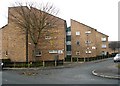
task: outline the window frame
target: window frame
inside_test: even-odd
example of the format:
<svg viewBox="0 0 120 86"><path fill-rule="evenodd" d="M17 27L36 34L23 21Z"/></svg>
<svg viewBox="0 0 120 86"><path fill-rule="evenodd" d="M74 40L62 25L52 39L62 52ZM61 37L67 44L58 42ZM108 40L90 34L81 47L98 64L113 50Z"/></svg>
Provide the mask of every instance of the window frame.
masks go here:
<svg viewBox="0 0 120 86"><path fill-rule="evenodd" d="M37 57L42 56L42 51L41 50L37 50L35 53L36 58Z"/></svg>
<svg viewBox="0 0 120 86"><path fill-rule="evenodd" d="M91 31L89 30L84 32L86 33L84 34L91 34Z"/></svg>
<svg viewBox="0 0 120 86"><path fill-rule="evenodd" d="M53 37L49 36L45 36L45 39L51 39Z"/></svg>
<svg viewBox="0 0 120 86"><path fill-rule="evenodd" d="M102 37L101 40L102 42L106 42L107 40L107 38L106 37Z"/></svg>
<svg viewBox="0 0 120 86"><path fill-rule="evenodd" d="M102 47L104 49L108 48L107 47L107 45L106 44L102 44L101 48Z"/></svg>
<svg viewBox="0 0 120 86"><path fill-rule="evenodd" d="M76 43L76 45L80 45L80 41L77 40Z"/></svg>
<svg viewBox="0 0 120 86"><path fill-rule="evenodd" d="M80 55L80 51L76 51L76 55Z"/></svg>
<svg viewBox="0 0 120 86"><path fill-rule="evenodd" d="M79 36L80 35L80 31L76 31L76 36Z"/></svg>

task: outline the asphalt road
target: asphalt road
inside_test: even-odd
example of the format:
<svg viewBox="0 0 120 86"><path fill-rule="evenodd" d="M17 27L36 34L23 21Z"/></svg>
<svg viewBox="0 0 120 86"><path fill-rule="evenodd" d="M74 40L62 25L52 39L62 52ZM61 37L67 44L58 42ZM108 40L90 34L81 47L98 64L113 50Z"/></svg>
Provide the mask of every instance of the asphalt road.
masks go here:
<svg viewBox="0 0 120 86"><path fill-rule="evenodd" d="M103 78L92 75L91 71L95 69L102 68L100 67L105 67L110 65L114 65L115 64L112 60L112 59L108 58L110 59L104 60L106 61L94 62L88 62L84 63L80 64L82 63L75 64L77 65L70 68L53 69L44 69L36 70L32 71L34 70L31 71L39 74L33 76L23 75L24 70L4 70L1 75L1 71L0 73L0 76L2 76L2 83L5 84L118 84L118 80L116 79L111 79Z"/></svg>

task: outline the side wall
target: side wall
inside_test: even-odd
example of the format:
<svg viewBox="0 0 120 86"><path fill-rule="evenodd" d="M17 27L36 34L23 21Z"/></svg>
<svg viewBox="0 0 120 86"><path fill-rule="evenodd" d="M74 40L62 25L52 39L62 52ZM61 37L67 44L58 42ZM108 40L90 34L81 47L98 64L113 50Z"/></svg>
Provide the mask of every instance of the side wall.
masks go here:
<svg viewBox="0 0 120 86"><path fill-rule="evenodd" d="M71 35L72 33L71 37L72 53L72 57L76 57L83 58L83 57L87 58L92 57L96 57L97 55L101 55L104 51L104 53L108 52L108 36L97 31L97 30L86 25L71 19ZM80 35L76 35L76 32L80 32ZM104 41L102 41L102 38L106 38L106 40ZM80 52L81 53L77 55L78 50ZM104 48L102 48L103 45L107 46ZM79 41L79 44L77 44L77 41Z"/></svg>
<svg viewBox="0 0 120 86"><path fill-rule="evenodd" d="M3 32L2 38L3 39L2 42L3 51L2 49L3 58L5 59L9 59L10 57L11 61L18 62L22 62L26 61L25 55L26 51L25 53L26 49L25 44L25 35L22 34L20 29L12 23L9 23L4 29L3 27L3 31L2 34Z"/></svg>

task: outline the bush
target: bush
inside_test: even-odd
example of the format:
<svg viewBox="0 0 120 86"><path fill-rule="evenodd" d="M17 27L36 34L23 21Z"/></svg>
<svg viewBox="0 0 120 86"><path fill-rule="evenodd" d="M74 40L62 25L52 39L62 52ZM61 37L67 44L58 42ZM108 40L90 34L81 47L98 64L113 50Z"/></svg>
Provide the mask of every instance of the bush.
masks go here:
<svg viewBox="0 0 120 86"><path fill-rule="evenodd" d="M3 64L4 63L8 63L12 61L9 59L2 59Z"/></svg>
<svg viewBox="0 0 120 86"><path fill-rule="evenodd" d="M120 69L120 64L117 65L118 69Z"/></svg>
<svg viewBox="0 0 120 86"><path fill-rule="evenodd" d="M4 67L11 67L9 68L14 67L20 68L23 67L29 67L27 66L32 67L38 67L42 66L42 62L33 62L31 65L29 62L29 64L25 62L8 62L10 63L6 63L5 62Z"/></svg>

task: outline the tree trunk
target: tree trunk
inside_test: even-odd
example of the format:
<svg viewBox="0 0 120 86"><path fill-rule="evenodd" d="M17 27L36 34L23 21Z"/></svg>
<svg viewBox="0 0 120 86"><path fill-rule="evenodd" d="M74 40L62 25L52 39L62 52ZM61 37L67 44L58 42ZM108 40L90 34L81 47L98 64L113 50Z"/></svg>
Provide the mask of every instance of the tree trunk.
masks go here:
<svg viewBox="0 0 120 86"><path fill-rule="evenodd" d="M34 48L34 55L33 53L35 61L36 61L36 56L37 48L37 44L37 43L33 45L35 45Z"/></svg>

